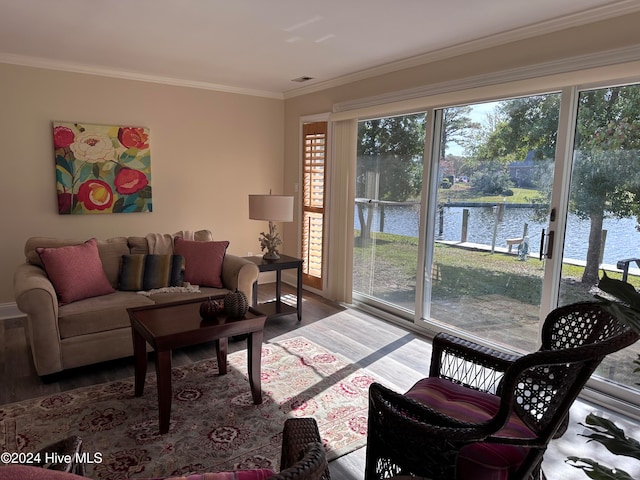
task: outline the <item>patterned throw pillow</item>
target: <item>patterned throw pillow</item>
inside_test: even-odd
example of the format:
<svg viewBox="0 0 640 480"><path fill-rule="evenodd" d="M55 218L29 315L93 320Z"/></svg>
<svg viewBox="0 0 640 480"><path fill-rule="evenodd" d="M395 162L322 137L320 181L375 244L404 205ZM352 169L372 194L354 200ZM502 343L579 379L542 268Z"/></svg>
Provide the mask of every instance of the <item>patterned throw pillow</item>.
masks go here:
<svg viewBox="0 0 640 480"><path fill-rule="evenodd" d="M182 286L183 282L182 277L182 271L183 257L179 255L132 254L122 256L122 262L119 279L119 289L125 291L144 291L173 286Z"/></svg>
<svg viewBox="0 0 640 480"><path fill-rule="evenodd" d="M185 260L185 264L184 281L196 285L206 286L218 288L222 288L223 284L221 278L223 261L229 241L190 241L177 237L175 239L174 252L184 256Z"/></svg>
<svg viewBox="0 0 640 480"><path fill-rule="evenodd" d="M48 277L53 285L60 302L64 304L91 297L113 293L114 291L106 276L97 248L97 240L93 238L82 244L52 248L39 247L35 249L39 255Z"/></svg>

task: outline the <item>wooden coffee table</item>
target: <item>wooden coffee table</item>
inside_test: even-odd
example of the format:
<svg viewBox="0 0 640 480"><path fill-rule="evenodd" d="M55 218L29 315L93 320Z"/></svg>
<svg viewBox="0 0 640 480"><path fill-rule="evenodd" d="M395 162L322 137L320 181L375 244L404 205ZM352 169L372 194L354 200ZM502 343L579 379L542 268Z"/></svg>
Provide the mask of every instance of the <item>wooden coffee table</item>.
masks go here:
<svg viewBox="0 0 640 480"><path fill-rule="evenodd" d="M222 312L215 321L203 321L199 314L199 308L204 299L200 299L127 309L131 320L135 365L135 396L141 396L143 392L147 368L146 342L150 344L156 352L156 365L160 434L168 433L169 428L172 397L171 372L171 351L175 349L211 341L215 341L219 375L225 375L227 370L228 337L248 334L247 346L248 350L248 375L254 404L262 403L260 372L261 366L261 352L264 324L267 317L251 307L243 319L232 319Z"/></svg>

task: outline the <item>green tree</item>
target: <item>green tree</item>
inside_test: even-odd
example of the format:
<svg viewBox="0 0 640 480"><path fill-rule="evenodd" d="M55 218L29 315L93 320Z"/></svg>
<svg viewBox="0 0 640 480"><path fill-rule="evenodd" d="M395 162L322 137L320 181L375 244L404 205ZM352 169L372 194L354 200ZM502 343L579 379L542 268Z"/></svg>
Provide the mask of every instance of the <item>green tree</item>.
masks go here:
<svg viewBox="0 0 640 480"><path fill-rule="evenodd" d="M603 220L608 216L621 218L639 214L640 170L638 155L640 144L640 133L637 126L640 116L640 85L586 91L580 94L572 177L572 188L569 207L577 216L590 221L590 230L585 270L582 279L583 284L593 285L597 283L602 237ZM551 158L555 155L557 129L560 96L556 95L544 95L511 100L500 105L500 110L503 118L496 129L478 149L479 154L501 159L506 162L524 158L529 151L534 152L534 158L540 160Z"/></svg>
<svg viewBox="0 0 640 480"><path fill-rule="evenodd" d="M425 130L425 114L417 114L377 119L361 122L358 126L358 140L357 153L358 159L357 186L356 197L367 197L367 178L372 173L377 179L378 189L374 196L379 200L402 201L418 196L422 183L417 183L415 178L418 171L421 177L423 161Z"/></svg>
<svg viewBox="0 0 640 480"><path fill-rule="evenodd" d="M356 197L372 200L403 201L419 197L422 184L422 174L424 154L425 128L425 114L418 114L384 118L358 122ZM357 202L357 212L360 224L360 237L363 241L369 237L372 219L372 210L368 203Z"/></svg>
<svg viewBox="0 0 640 480"><path fill-rule="evenodd" d="M470 143L470 139L475 131L480 128L480 124L471 120L470 116L472 109L469 105L449 108L443 110L443 125L441 142L440 146L439 159L443 159L447 156L446 151L450 142L454 142L464 147Z"/></svg>

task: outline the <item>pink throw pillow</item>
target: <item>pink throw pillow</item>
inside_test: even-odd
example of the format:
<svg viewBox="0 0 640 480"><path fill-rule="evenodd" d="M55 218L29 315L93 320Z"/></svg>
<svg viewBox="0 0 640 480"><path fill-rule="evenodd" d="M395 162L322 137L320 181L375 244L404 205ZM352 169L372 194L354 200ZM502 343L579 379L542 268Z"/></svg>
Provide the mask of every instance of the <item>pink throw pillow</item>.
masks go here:
<svg viewBox="0 0 640 480"><path fill-rule="evenodd" d="M106 276L97 248L97 241L94 237L83 244L54 248L48 248L40 247L36 248L46 272L59 298L61 303L69 303L86 298L113 293L114 291Z"/></svg>
<svg viewBox="0 0 640 480"><path fill-rule="evenodd" d="M185 264L184 281L192 284L219 288L223 287L221 276L223 262L229 242L227 241L190 241L176 236L174 250L174 254L183 256L185 260Z"/></svg>

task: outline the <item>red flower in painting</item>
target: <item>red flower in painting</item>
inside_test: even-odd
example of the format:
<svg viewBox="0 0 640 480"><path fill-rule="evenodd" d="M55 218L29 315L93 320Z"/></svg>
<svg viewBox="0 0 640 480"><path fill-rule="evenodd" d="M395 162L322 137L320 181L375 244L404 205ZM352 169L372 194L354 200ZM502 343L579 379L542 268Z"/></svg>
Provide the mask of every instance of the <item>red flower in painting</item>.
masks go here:
<svg viewBox="0 0 640 480"><path fill-rule="evenodd" d="M112 206L113 200L113 193L111 187L103 181L99 180L88 180L82 184L79 188L77 196L79 202L83 203L88 210L104 210Z"/></svg>
<svg viewBox="0 0 640 480"><path fill-rule="evenodd" d="M145 133L143 128L129 127L120 127L118 133L118 139L122 145L128 148L132 148L143 149L149 148L148 141L148 135Z"/></svg>
<svg viewBox="0 0 640 480"><path fill-rule="evenodd" d="M123 194L132 194L138 192L148 185L147 177L140 171L127 168L122 168L115 177L114 184L118 193Z"/></svg>
<svg viewBox="0 0 640 480"><path fill-rule="evenodd" d="M53 131L54 143L54 148L63 148L67 147L73 143L75 139L75 136L72 130L67 127L60 126L56 126Z"/></svg>

